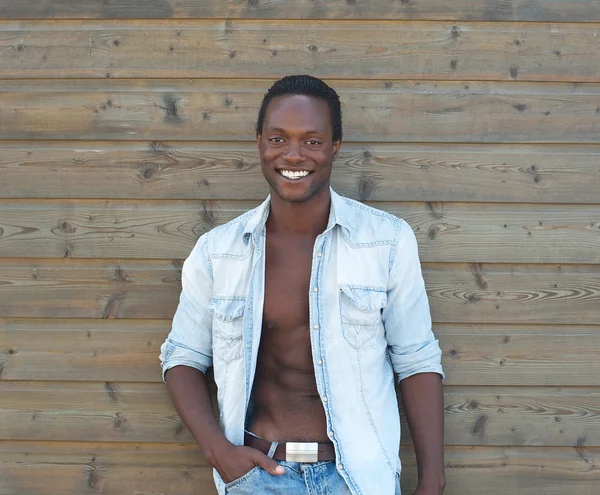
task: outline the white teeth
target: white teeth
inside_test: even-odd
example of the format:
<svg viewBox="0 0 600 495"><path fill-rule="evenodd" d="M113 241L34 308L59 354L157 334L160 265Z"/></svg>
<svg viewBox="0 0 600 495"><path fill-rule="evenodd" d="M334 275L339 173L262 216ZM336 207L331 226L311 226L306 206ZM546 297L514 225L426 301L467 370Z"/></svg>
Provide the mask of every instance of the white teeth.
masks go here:
<svg viewBox="0 0 600 495"><path fill-rule="evenodd" d="M281 170L280 173L285 177L289 179L299 179L304 177L308 175L310 173L307 171L297 171Z"/></svg>

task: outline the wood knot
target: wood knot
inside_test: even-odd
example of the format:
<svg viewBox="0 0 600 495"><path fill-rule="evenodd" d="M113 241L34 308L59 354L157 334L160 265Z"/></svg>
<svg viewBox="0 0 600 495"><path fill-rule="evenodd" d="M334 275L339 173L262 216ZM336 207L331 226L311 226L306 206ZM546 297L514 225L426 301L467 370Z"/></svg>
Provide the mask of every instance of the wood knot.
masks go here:
<svg viewBox="0 0 600 495"><path fill-rule="evenodd" d="M164 117L167 122L177 124L182 122L182 117L180 113L180 98L177 98L174 94L168 93L162 96L163 106L159 107L162 108L164 112Z"/></svg>
<svg viewBox="0 0 600 495"><path fill-rule="evenodd" d="M367 200L371 197L373 193L375 188L374 186L374 182L371 178L367 177L361 177L359 180L359 196L360 200Z"/></svg>
<svg viewBox="0 0 600 495"><path fill-rule="evenodd" d="M141 178L145 181L149 181L155 179L156 179L160 169L158 165L154 163L150 162L142 163L139 169L139 174Z"/></svg>
<svg viewBox="0 0 600 495"><path fill-rule="evenodd" d="M316 45L313 44L308 46L309 51L313 53L317 53L319 49L317 45Z"/></svg>
<svg viewBox="0 0 600 495"><path fill-rule="evenodd" d="M105 382L105 390L110 399L114 402L118 402L119 400L118 396L118 392L114 389L110 382Z"/></svg>
<svg viewBox="0 0 600 495"><path fill-rule="evenodd" d="M76 232L76 228L72 226L69 222L65 221L64 221L60 223L59 228L62 231L69 234L72 234Z"/></svg>
<svg viewBox="0 0 600 495"><path fill-rule="evenodd" d="M522 112L526 110L527 109L527 105L522 103L517 104L513 105L513 109L514 107L517 111Z"/></svg>
<svg viewBox="0 0 600 495"><path fill-rule="evenodd" d="M431 240L435 240L437 236L441 229L437 226L431 226L428 231L428 238Z"/></svg>
<svg viewBox="0 0 600 495"><path fill-rule="evenodd" d="M121 41L117 39L118 40L114 40L113 43L113 45L117 47L121 45Z"/></svg>
<svg viewBox="0 0 600 495"><path fill-rule="evenodd" d="M394 84L390 81L388 81L384 83L384 88L387 89L392 89L393 85Z"/></svg>
<svg viewBox="0 0 600 495"><path fill-rule="evenodd" d="M488 416L484 414L477 419L472 430L474 435L479 436L483 435L485 430L486 425L488 420Z"/></svg>
<svg viewBox="0 0 600 495"><path fill-rule="evenodd" d="M458 38L462 35L461 34L459 27L455 25L451 29L451 34L452 38Z"/></svg>
<svg viewBox="0 0 600 495"><path fill-rule="evenodd" d="M259 4L259 0L248 0L248 2L249 6L253 7L257 7Z"/></svg>
<svg viewBox="0 0 600 495"><path fill-rule="evenodd" d="M453 59L450 62L450 67L452 70L456 70L457 69L458 61L459 60Z"/></svg>
<svg viewBox="0 0 600 495"><path fill-rule="evenodd" d="M117 429L124 430L128 428L128 420L123 416L122 416L120 412L116 412L116 417L113 423L114 428Z"/></svg>
<svg viewBox="0 0 600 495"><path fill-rule="evenodd" d="M481 298L474 294L470 294L468 298L468 302L471 303L475 304L479 302Z"/></svg>
<svg viewBox="0 0 600 495"><path fill-rule="evenodd" d="M518 66L512 65L509 70L510 75L512 79L516 79L518 76Z"/></svg>
<svg viewBox="0 0 600 495"><path fill-rule="evenodd" d="M479 406L479 404L477 400L472 400L469 404L470 409L477 410Z"/></svg>

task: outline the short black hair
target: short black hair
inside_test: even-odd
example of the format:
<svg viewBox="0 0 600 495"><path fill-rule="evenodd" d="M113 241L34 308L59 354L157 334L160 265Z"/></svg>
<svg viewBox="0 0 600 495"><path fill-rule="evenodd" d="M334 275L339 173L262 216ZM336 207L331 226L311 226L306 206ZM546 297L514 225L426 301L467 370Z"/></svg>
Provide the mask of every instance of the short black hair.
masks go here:
<svg viewBox="0 0 600 495"><path fill-rule="evenodd" d="M258 135L262 135L262 130L267 107L274 97L286 95L304 95L324 100L328 105L330 112L333 134L333 141L339 141L342 137L342 125L341 106L338 94L333 89L320 79L309 75L289 75L275 82L264 96L259 112L256 127L256 131Z"/></svg>

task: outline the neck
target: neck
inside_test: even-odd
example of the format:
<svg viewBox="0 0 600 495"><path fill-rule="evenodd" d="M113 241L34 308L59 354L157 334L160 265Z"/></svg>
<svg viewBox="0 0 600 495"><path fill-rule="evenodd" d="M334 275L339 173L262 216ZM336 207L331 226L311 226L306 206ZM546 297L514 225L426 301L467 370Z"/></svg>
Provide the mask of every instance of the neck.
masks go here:
<svg viewBox="0 0 600 495"><path fill-rule="evenodd" d="M283 201L274 191L271 191L271 199L269 216L267 220L267 231L270 232L298 236L309 236L315 238L325 230L329 219L331 198L329 186L326 185L307 201L298 203L291 203Z"/></svg>

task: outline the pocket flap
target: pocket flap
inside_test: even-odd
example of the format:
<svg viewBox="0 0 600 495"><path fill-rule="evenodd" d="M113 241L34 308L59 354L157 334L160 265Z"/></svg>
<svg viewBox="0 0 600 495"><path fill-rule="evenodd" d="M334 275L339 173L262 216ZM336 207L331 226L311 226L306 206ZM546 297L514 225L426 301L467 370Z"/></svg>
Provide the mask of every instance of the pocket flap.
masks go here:
<svg viewBox="0 0 600 495"><path fill-rule="evenodd" d="M369 312L381 309L386 306L387 300L387 296L385 290L374 288L357 287L344 285L340 285L339 289L351 300L353 305L359 310L363 312Z"/></svg>
<svg viewBox="0 0 600 495"><path fill-rule="evenodd" d="M211 300L208 309L214 313L214 316L223 321L228 322L236 318L243 316L246 302L245 298L220 298Z"/></svg>

